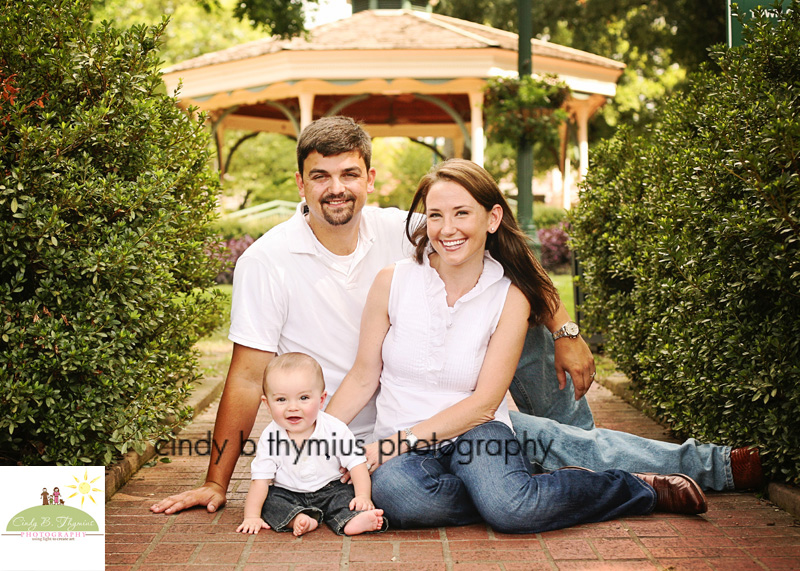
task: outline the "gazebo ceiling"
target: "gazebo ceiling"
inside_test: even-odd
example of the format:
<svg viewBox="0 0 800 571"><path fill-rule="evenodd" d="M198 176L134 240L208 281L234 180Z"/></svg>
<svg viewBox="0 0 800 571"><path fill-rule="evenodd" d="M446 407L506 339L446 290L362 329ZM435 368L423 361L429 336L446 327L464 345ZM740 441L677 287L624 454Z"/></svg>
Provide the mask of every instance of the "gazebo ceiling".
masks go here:
<svg viewBox="0 0 800 571"><path fill-rule="evenodd" d="M337 108L339 113L350 116L359 121L369 124L384 124L389 126L414 124L431 125L452 122L452 117L441 107L424 99L420 95L411 93L403 93L395 95L378 94L359 99L341 95L318 95L314 98L313 113L315 117L324 116L330 109ZM281 121L286 119L285 114L276 107L268 103L253 103L239 106L235 113L239 118L246 118ZM465 94L441 94L439 99L461 116L469 119L470 113L469 97ZM274 101L300 117L300 109L296 98L287 98ZM350 104L345 101L354 99Z"/></svg>

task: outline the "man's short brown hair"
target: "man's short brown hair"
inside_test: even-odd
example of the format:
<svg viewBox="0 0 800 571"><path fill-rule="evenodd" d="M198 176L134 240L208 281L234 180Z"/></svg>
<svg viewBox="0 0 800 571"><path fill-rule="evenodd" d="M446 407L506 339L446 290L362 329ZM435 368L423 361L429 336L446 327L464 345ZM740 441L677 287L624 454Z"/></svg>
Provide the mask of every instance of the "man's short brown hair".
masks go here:
<svg viewBox="0 0 800 571"><path fill-rule="evenodd" d="M350 117L340 116L324 117L312 122L303 130L298 139L296 151L297 157L298 171L302 177L305 159L313 152L318 152L324 157L332 156L353 151L357 151L364 160L367 170L370 170L371 158L371 139L362 126Z"/></svg>

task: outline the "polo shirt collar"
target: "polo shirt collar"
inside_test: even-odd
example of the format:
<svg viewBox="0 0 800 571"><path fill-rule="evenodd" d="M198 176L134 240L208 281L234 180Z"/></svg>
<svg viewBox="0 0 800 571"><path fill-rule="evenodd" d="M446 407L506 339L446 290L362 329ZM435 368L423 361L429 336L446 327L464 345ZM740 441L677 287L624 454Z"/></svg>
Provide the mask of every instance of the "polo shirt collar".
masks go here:
<svg viewBox="0 0 800 571"><path fill-rule="evenodd" d="M306 205L306 201L301 201L298 205L295 215L288 222L287 233L288 239L288 248L291 253L308 254L319 254L317 247L319 243L305 217L304 212ZM374 234L373 230L368 222L368 218L365 214L365 210L370 207L365 206L361 213L361 221L359 229L359 245L370 246L374 241Z"/></svg>

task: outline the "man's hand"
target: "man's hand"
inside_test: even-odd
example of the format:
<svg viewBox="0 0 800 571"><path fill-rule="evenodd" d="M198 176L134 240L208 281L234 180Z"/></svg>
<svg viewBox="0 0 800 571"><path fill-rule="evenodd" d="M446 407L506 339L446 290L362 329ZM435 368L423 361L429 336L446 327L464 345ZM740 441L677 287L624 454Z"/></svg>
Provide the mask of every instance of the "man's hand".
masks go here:
<svg viewBox="0 0 800 571"><path fill-rule="evenodd" d="M374 505L370 498L360 496L356 496L350 501L349 507L351 511L365 511L375 509Z"/></svg>
<svg viewBox="0 0 800 571"><path fill-rule="evenodd" d="M587 393L594 379L596 370L593 354L582 337L576 338L563 337L555 341L555 363L559 387L563 390L566 386L566 373L569 373L572 378L575 390L575 400L578 400Z"/></svg>
<svg viewBox="0 0 800 571"><path fill-rule="evenodd" d="M172 514L194 506L205 506L208 512L212 513L221 507L226 503L226 495L221 486L213 482L206 482L202 487L184 492L164 499L149 508L154 513L159 513Z"/></svg>

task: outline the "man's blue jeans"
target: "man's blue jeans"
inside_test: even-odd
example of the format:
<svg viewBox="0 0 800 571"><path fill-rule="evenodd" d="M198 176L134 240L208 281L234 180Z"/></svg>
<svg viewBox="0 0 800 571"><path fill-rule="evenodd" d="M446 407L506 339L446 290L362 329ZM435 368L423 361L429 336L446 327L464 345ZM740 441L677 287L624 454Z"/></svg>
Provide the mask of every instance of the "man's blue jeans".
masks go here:
<svg viewBox="0 0 800 571"><path fill-rule="evenodd" d="M493 421L470 430L453 443L448 444L435 451L411 452L395 457L379 467L372 476L373 502L382 509L395 528L465 525L484 520L496 530L507 533L537 533L581 524L650 513L656 504L656 494L652 487L629 473L618 470L595 472L564 470L549 474L531 475L530 467L521 452L521 447L510 429L503 423Z"/></svg>
<svg viewBox="0 0 800 571"><path fill-rule="evenodd" d="M566 466L579 466L598 471L619 469L631 472L682 473L694 479L702 488L720 491L734 488L730 459L731 447L699 443L692 438L680 445L647 439L630 434L606 429L595 429L592 415L585 397L575 402L572 382L568 375L567 388L559 391L554 362L554 343L551 333L543 326L528 329L523 352L509 391L521 412L511 412L511 418L517 438L525 445L525 451L536 471L551 471Z"/></svg>
<svg viewBox="0 0 800 571"><path fill-rule="evenodd" d="M575 402L572 379L567 374L567 386L564 390L559 389L555 365L555 347L552 335L543 325L528 329L522 354L510 388L513 399L521 412L539 417L548 418L561 423L587 429L594 428L593 416L585 397Z"/></svg>
<svg viewBox="0 0 800 571"><path fill-rule="evenodd" d="M682 444L652 440L623 432L598 428L587 430L565 425L546 418L540 418L511 411L510 415L517 438L522 444L535 472L550 471L566 466L579 466L599 471L615 468L631 472L654 472L662 474L680 473L688 475L704 489L719 490L734 489L730 458L731 447L711 444L702 444L691 438Z"/></svg>

